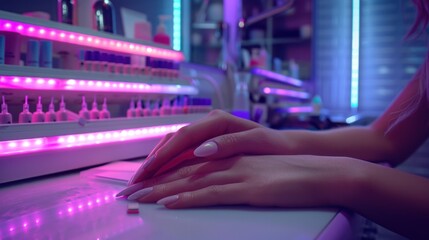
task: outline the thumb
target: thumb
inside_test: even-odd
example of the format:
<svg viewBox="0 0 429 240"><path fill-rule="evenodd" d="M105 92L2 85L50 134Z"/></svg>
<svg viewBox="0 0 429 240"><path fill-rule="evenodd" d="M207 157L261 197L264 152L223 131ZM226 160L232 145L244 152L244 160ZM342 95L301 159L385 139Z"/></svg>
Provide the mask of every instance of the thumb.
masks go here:
<svg viewBox="0 0 429 240"><path fill-rule="evenodd" d="M269 138L266 133L262 128L256 128L250 130L222 135L211 139L205 142L198 147L194 151L194 155L197 157L205 157L218 158L231 156L241 154L266 154L270 153L270 147L271 149Z"/></svg>

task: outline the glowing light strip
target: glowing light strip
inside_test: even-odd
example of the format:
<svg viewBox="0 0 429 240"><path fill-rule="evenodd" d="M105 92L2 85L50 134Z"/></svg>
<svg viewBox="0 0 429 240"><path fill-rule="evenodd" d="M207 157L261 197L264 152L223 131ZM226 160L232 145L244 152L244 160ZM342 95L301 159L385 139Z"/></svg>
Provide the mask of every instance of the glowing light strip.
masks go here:
<svg viewBox="0 0 429 240"><path fill-rule="evenodd" d="M290 113L304 113L313 112L313 110L314 110L312 106L298 106L296 107L290 107L286 110Z"/></svg>
<svg viewBox="0 0 429 240"><path fill-rule="evenodd" d="M181 0L173 0L173 49L179 51L181 48Z"/></svg>
<svg viewBox="0 0 429 240"><path fill-rule="evenodd" d="M164 136L165 134L176 131L188 123L179 124L149 127L118 130L112 131L96 132L80 134L57 136L38 138L1 141L0 144L0 156L9 156L14 154L18 154L36 151L43 151L56 149L69 148L83 146L102 144L117 142L151 138Z"/></svg>
<svg viewBox="0 0 429 240"><path fill-rule="evenodd" d="M353 0L352 3L352 47L351 52L351 82L350 105L352 109L358 109L359 99L359 59L360 37L360 0Z"/></svg>
<svg viewBox="0 0 429 240"><path fill-rule="evenodd" d="M74 32L60 29L41 26L4 19L0 19L0 31L4 31L15 32L26 36L68 43L76 45L91 47L112 51L131 54L135 54L158 58L180 61L184 60L183 53L177 51L135 43L112 39Z"/></svg>
<svg viewBox="0 0 429 240"><path fill-rule="evenodd" d="M285 96L303 99L307 99L311 96L308 93L304 92L295 91L286 89L282 89L265 87L264 89L263 87L263 93L271 95L276 95Z"/></svg>
<svg viewBox="0 0 429 240"><path fill-rule="evenodd" d="M296 79L280 74L263 69L258 68L254 68L251 72L256 75L262 76L270 79L285 83L295 86L299 87L303 86L303 82L300 80Z"/></svg>
<svg viewBox="0 0 429 240"><path fill-rule="evenodd" d="M115 92L138 93L155 93L192 95L198 93L198 90L194 86L178 85L154 84L123 82L117 82L94 80L65 79L49 78L14 76L0 76L0 87L8 89L23 89L46 90L56 90L79 91Z"/></svg>

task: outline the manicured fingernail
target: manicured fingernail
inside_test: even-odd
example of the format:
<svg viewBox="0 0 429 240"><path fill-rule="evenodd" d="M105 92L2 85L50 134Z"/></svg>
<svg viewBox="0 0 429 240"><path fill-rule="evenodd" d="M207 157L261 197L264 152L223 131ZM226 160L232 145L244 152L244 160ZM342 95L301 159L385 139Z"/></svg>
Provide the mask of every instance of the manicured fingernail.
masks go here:
<svg viewBox="0 0 429 240"><path fill-rule="evenodd" d="M145 188L134 193L127 198L129 200L136 200L145 196L149 194L153 191L153 187L147 187L149 188Z"/></svg>
<svg viewBox="0 0 429 240"><path fill-rule="evenodd" d="M206 157L211 155L217 152L218 151L218 147L216 143L212 141L211 141L204 143L194 150L194 155L197 157Z"/></svg>
<svg viewBox="0 0 429 240"><path fill-rule="evenodd" d="M155 155L153 155L144 162L139 168L136 172L130 179L127 185L129 186L135 183L136 178L140 176L148 166L150 163L154 161L155 157Z"/></svg>
<svg viewBox="0 0 429 240"><path fill-rule="evenodd" d="M118 193L117 192L116 197L120 197L129 195L135 192L143 187L143 184L142 183L139 183L135 184L124 189Z"/></svg>
<svg viewBox="0 0 429 240"><path fill-rule="evenodd" d="M179 196L178 195L174 195L172 196L166 197L157 201L157 204L162 205L167 205L171 204L175 202L179 199Z"/></svg>

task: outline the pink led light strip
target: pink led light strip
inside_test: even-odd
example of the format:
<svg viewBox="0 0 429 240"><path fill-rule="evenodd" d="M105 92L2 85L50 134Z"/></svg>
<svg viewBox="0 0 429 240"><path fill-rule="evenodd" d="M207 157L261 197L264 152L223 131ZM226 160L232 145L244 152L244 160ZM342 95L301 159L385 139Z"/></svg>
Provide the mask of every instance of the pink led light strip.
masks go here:
<svg viewBox="0 0 429 240"><path fill-rule="evenodd" d="M68 43L78 45L97 48L111 51L115 51L123 53L134 54L158 58L180 61L184 60L184 57L182 53L177 51L155 47L142 45L142 44L135 43L112 39L89 35L77 32L67 31L59 29L18 22L4 19L0 19L0 31L6 31L15 32L26 36Z"/></svg>
<svg viewBox="0 0 429 240"><path fill-rule="evenodd" d="M265 87L264 89L263 87L263 92L266 94L284 96L297 98L304 99L308 99L310 95L308 93L304 92L295 91L286 89L282 89Z"/></svg>
<svg viewBox="0 0 429 240"><path fill-rule="evenodd" d="M80 134L69 135L48 137L16 140L2 141L0 143L0 156L9 156L15 154L25 153L35 151L42 151L83 146L109 143L121 141L127 141L140 139L144 139L163 136L168 133L176 131L187 124L179 124L150 127L109 131Z"/></svg>
<svg viewBox="0 0 429 240"><path fill-rule="evenodd" d="M303 82L300 80L290 77L283 75L278 73L272 72L268 70L258 68L255 68L250 71L254 74L258 75L274 80L292 85L294 86L301 87L303 86Z"/></svg>
<svg viewBox="0 0 429 240"><path fill-rule="evenodd" d="M0 76L0 87L10 89L23 89L46 90L59 90L76 91L119 92L142 93L155 93L178 94L195 94L198 92L196 88L192 86L180 85L153 84L122 82L116 82L93 80L60 79L56 78L25 77L21 76Z"/></svg>

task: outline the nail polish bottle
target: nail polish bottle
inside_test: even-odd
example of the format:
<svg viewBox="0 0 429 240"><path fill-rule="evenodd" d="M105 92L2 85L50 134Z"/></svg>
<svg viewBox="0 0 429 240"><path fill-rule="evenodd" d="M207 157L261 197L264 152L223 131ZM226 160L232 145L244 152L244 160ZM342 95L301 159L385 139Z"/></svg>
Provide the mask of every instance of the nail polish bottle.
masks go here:
<svg viewBox="0 0 429 240"><path fill-rule="evenodd" d="M135 110L136 114L136 117L143 117L144 115L144 111L142 107L142 102L140 98L139 98L137 102L137 106Z"/></svg>
<svg viewBox="0 0 429 240"><path fill-rule="evenodd" d="M82 96L81 110L79 112L79 117L83 119L88 120L90 119L90 113L87 107L87 102L86 104L85 96Z"/></svg>
<svg viewBox="0 0 429 240"><path fill-rule="evenodd" d="M110 117L110 112L107 107L107 101L105 97L104 100L102 107L102 110L100 112L100 119L109 119Z"/></svg>
<svg viewBox="0 0 429 240"><path fill-rule="evenodd" d="M101 53L100 58L102 67L101 65L101 72L107 72L109 71L108 67L109 63L109 55L110 54L102 52L104 53Z"/></svg>
<svg viewBox="0 0 429 240"><path fill-rule="evenodd" d="M49 109L48 112L45 113L45 121L48 122L56 122L57 118L55 111L55 109L53 101L53 97L52 96L51 101L49 105Z"/></svg>
<svg viewBox="0 0 429 240"><path fill-rule="evenodd" d="M134 118L136 117L136 113L134 100L133 98L130 102L130 106L128 110L127 111L127 118Z"/></svg>
<svg viewBox="0 0 429 240"><path fill-rule="evenodd" d="M36 107L36 111L33 113L32 117L32 121L33 123L38 122L45 122L45 113L43 111L43 107L41 101L41 96L38 97L38 102Z"/></svg>
<svg viewBox="0 0 429 240"><path fill-rule="evenodd" d="M184 114L188 114L190 113L189 110L189 98L188 96L184 96L183 101L183 112Z"/></svg>
<svg viewBox="0 0 429 240"><path fill-rule="evenodd" d="M6 103L5 102L5 98L6 97L2 96L2 101L1 110L2 108L0 115L0 124L11 124L12 122L12 116L8 111L8 107Z"/></svg>
<svg viewBox="0 0 429 240"><path fill-rule="evenodd" d="M92 70L98 72L100 72L102 68L101 55L99 51L93 51L92 54L93 59L93 63Z"/></svg>
<svg viewBox="0 0 429 240"><path fill-rule="evenodd" d="M92 104L92 108L90 112L90 119L96 120L100 119L100 110L99 112L96 100L96 96L94 96L94 100Z"/></svg>
<svg viewBox="0 0 429 240"><path fill-rule="evenodd" d="M19 123L31 123L32 117L32 115L30 111L29 110L28 100L28 96L25 96L25 101L23 105L23 110L19 115Z"/></svg>
<svg viewBox="0 0 429 240"><path fill-rule="evenodd" d="M170 102L169 98L164 98L162 102L162 105L159 111L159 115L162 116L171 115L171 109Z"/></svg>
<svg viewBox="0 0 429 240"><path fill-rule="evenodd" d="M159 103L156 99L155 101L154 99L153 106L151 113L151 116L159 116Z"/></svg>
<svg viewBox="0 0 429 240"><path fill-rule="evenodd" d="M150 100L146 100L145 103L145 105L143 111L143 115L146 116L151 116Z"/></svg>
<svg viewBox="0 0 429 240"><path fill-rule="evenodd" d="M86 51L85 53L84 70L89 71L93 71L93 55L92 51Z"/></svg>
<svg viewBox="0 0 429 240"><path fill-rule="evenodd" d="M31 39L27 41L26 63L26 66L39 67L40 49L40 45L38 40L33 40Z"/></svg>
<svg viewBox="0 0 429 240"><path fill-rule="evenodd" d="M63 97L62 95L60 104L59 109L56 114L57 114L57 121L68 121L68 115L66 109L66 105L64 101L64 95Z"/></svg>
<svg viewBox="0 0 429 240"><path fill-rule="evenodd" d="M83 70L81 71L85 70L85 55L86 51L84 50L80 50L79 55L79 70Z"/></svg>
<svg viewBox="0 0 429 240"><path fill-rule="evenodd" d="M116 55L114 54L109 54L108 61L109 62L108 65L108 72L111 73L116 73Z"/></svg>
<svg viewBox="0 0 429 240"><path fill-rule="evenodd" d="M173 115L179 114L183 114L184 112L183 107L181 105L180 101L180 97L177 97L174 101L173 106L171 111Z"/></svg>
<svg viewBox="0 0 429 240"><path fill-rule="evenodd" d="M39 64L40 62L40 67L47 68L52 68L52 60L53 62L52 54L53 50L52 49L52 41L48 41L44 40L40 42L40 59Z"/></svg>

